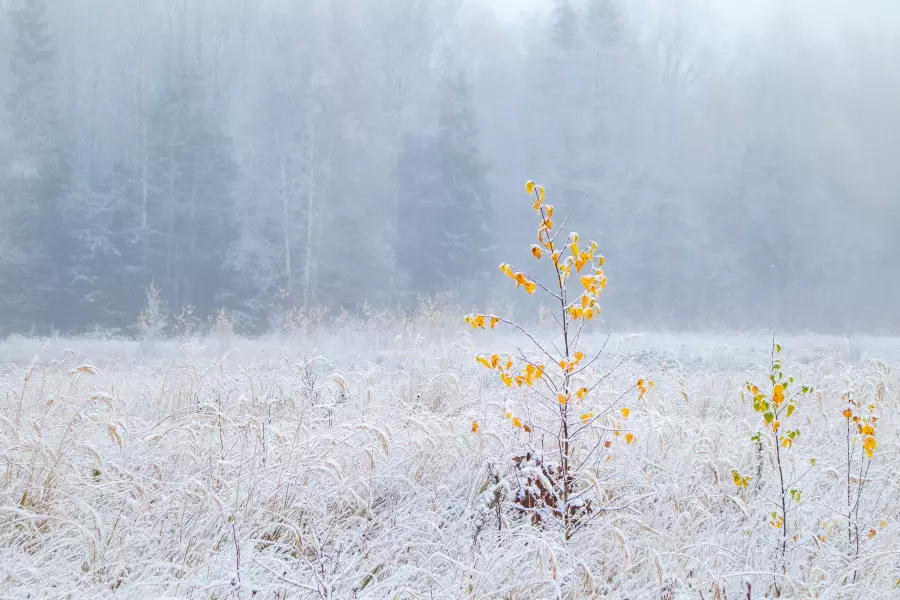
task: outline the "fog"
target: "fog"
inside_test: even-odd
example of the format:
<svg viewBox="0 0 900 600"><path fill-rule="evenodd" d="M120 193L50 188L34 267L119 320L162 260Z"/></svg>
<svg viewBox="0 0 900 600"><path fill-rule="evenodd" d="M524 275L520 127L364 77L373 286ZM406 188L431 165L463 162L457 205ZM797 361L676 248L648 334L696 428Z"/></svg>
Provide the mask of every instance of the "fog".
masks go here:
<svg viewBox="0 0 900 600"><path fill-rule="evenodd" d="M428 297L460 308L501 306L516 315L534 314L532 300L496 269L501 262L529 266L538 225L523 183L530 178L544 185L566 228L598 242L610 280L603 299L603 326L613 329L721 330L746 328L796 332L897 334L900 330L900 168L900 70L900 10L891 2L767 2L622 0L0 0L0 334L133 330L152 284L171 314L202 321L225 309L243 333L266 332L290 315L411 309Z"/></svg>

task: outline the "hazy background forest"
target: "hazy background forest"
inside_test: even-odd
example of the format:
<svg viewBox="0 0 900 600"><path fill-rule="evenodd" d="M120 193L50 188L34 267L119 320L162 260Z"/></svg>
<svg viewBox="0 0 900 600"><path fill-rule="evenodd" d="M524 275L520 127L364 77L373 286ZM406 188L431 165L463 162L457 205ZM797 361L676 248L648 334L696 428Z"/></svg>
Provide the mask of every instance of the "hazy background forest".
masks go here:
<svg viewBox="0 0 900 600"><path fill-rule="evenodd" d="M523 181L537 179L562 213L572 212L569 227L598 237L610 280L603 313L611 327L740 328L897 333L900 329L900 201L900 114L900 24L893 3L786 2L754 10L730 2L573 0L522 3L467 0L0 0L0 98L0 333L132 329L152 280L173 312L190 305L201 319L225 307L243 332L266 331L294 309L412 306L417 298L451 290L457 303L513 303L496 264L526 259L534 230Z"/></svg>

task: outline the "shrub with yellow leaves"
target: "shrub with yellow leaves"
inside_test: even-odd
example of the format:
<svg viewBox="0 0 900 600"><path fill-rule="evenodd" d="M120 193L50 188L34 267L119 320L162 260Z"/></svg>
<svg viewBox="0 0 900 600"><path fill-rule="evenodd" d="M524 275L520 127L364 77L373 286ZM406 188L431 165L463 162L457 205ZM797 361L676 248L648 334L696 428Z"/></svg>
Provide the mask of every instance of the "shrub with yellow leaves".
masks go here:
<svg viewBox="0 0 900 600"><path fill-rule="evenodd" d="M786 573L788 542L788 504L801 505L802 492L795 486L802 477L795 474L783 454L792 449L801 432L799 428L790 429L790 425L796 420L794 416L800 404L800 400L814 390L807 386L796 386L793 377L785 375L781 353L781 346L775 343L773 338L771 364L768 383L763 389L747 380L742 396L745 392L751 394L753 411L761 416L762 429L750 438L761 450L765 442L773 450L775 467L773 476L777 475L776 487L779 493L775 500L776 508L770 515L769 526L780 532L780 540L775 546L776 550L775 563L782 573ZM735 486L740 489L747 489L750 480L749 476L742 476L737 470L733 470L732 475ZM774 585L776 594L780 594L780 585L776 579Z"/></svg>
<svg viewBox="0 0 900 600"><path fill-rule="evenodd" d="M860 522L860 507L862 503L865 482L868 477L877 445L876 437L877 415L877 402L867 403L858 403L849 392L842 396L844 407L841 414L846 422L846 483L848 555L856 560L859 556L861 547ZM870 529L867 539L874 537L876 530ZM856 570L853 571L853 581L856 581ZM858 445L861 450L855 450Z"/></svg>
<svg viewBox="0 0 900 600"><path fill-rule="evenodd" d="M619 438L630 409L593 405L591 394L605 377L591 379L593 366L601 353L590 357L581 342L585 325L600 315L599 297L607 285L604 257L597 253L598 245L593 240L581 246L579 233L573 232L562 238L560 229L554 227L554 207L547 203L545 187L528 180L525 191L534 199L532 206L538 216L537 242L529 247L534 259L545 264L551 278L544 283L531 274L503 262L499 270L528 294L534 296L539 289L558 307L555 318L559 339L545 343L517 323L491 314L468 314L464 320L474 329L494 329L498 323L512 327L527 336L533 347L533 353L501 358L498 354L476 355L476 361L486 368L496 372L504 387L509 389L511 404L522 406L522 410L507 410L506 419L513 428L527 434L537 431L551 435L556 442L551 461L533 446L541 441L525 435L526 455L533 458L516 464L545 464L550 484L541 494L521 498L520 506L528 508L534 522L545 522L542 518L535 519L535 511L545 510L561 521L564 540L568 540L592 509L578 494L588 485L580 466L590 464L595 453L604 452L612 445L606 434L612 431ZM640 379L635 386L643 398L653 386L651 381ZM637 441L633 432L626 432L623 439L629 445Z"/></svg>

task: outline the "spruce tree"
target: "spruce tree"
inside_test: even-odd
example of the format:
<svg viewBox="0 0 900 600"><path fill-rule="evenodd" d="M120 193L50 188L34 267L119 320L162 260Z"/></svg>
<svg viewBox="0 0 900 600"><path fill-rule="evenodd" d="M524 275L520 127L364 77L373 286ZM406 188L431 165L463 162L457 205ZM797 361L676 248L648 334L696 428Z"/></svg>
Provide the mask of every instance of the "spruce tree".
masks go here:
<svg viewBox="0 0 900 600"><path fill-rule="evenodd" d="M475 284L484 276L491 244L489 227L491 218L487 177L488 167L479 149L476 119L468 84L463 74L442 81L437 133L431 136L411 136L406 139L397 166L399 202L397 261L410 277L410 287L417 292L432 293Z"/></svg>
<svg viewBox="0 0 900 600"><path fill-rule="evenodd" d="M231 156L230 139L220 131L218 124L205 108L198 74L184 71L172 75L157 101L149 123L150 157L148 226L142 241L144 261L148 276L158 282L163 296L174 309L191 304L203 314L211 314L217 307L220 287L227 279L224 266L226 254L235 236L233 208L233 189L236 167Z"/></svg>
<svg viewBox="0 0 900 600"><path fill-rule="evenodd" d="M71 309L67 288L71 258L71 241L66 230L63 212L66 206L69 181L68 163L60 137L60 123L55 85L56 53L46 18L46 8L42 0L24 0L12 13L13 37L10 55L13 84L5 102L10 118L13 151L7 171L7 205L4 217L8 219L9 243L30 258L27 264L15 269L8 286L31 290L27 296L14 299L5 307L19 323L66 328L75 322L76 316Z"/></svg>

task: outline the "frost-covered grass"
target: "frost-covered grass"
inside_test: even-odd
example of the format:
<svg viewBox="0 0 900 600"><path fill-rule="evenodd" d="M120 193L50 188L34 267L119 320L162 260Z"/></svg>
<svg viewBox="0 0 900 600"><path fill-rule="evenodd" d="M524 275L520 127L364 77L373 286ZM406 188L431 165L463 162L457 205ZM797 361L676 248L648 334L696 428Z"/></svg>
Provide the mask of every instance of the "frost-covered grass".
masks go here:
<svg viewBox="0 0 900 600"><path fill-rule="evenodd" d="M801 475L813 457L817 463L800 481L804 499L789 515L788 570L783 577L774 564L776 533L767 523L772 507L772 448L757 454L750 439L760 420L739 393L746 379L765 380L771 348L769 336L613 336L606 359L595 364L598 374L627 356L594 402L608 402L648 373L657 385L643 400L626 397L635 444L614 443L592 471L596 482L586 496L598 510L568 543L552 523L534 526L513 508L509 460L542 443L504 420L504 389L471 358L477 349L514 350L521 340L451 327L429 332L425 326L393 330L348 326L302 338L222 339L154 344L94 339L10 340L0 345L0 584L1 598L696 598L730 598L765 597L777 576L785 598L900 598L900 504L897 425L900 408L900 345L896 339L782 338L786 371L817 390L798 410L802 434L787 457ZM863 537L858 558L847 550L844 428L841 395L848 390L866 400L880 399L877 452L866 479L860 515ZM731 478L733 467L754 477L747 490L737 490Z"/></svg>

